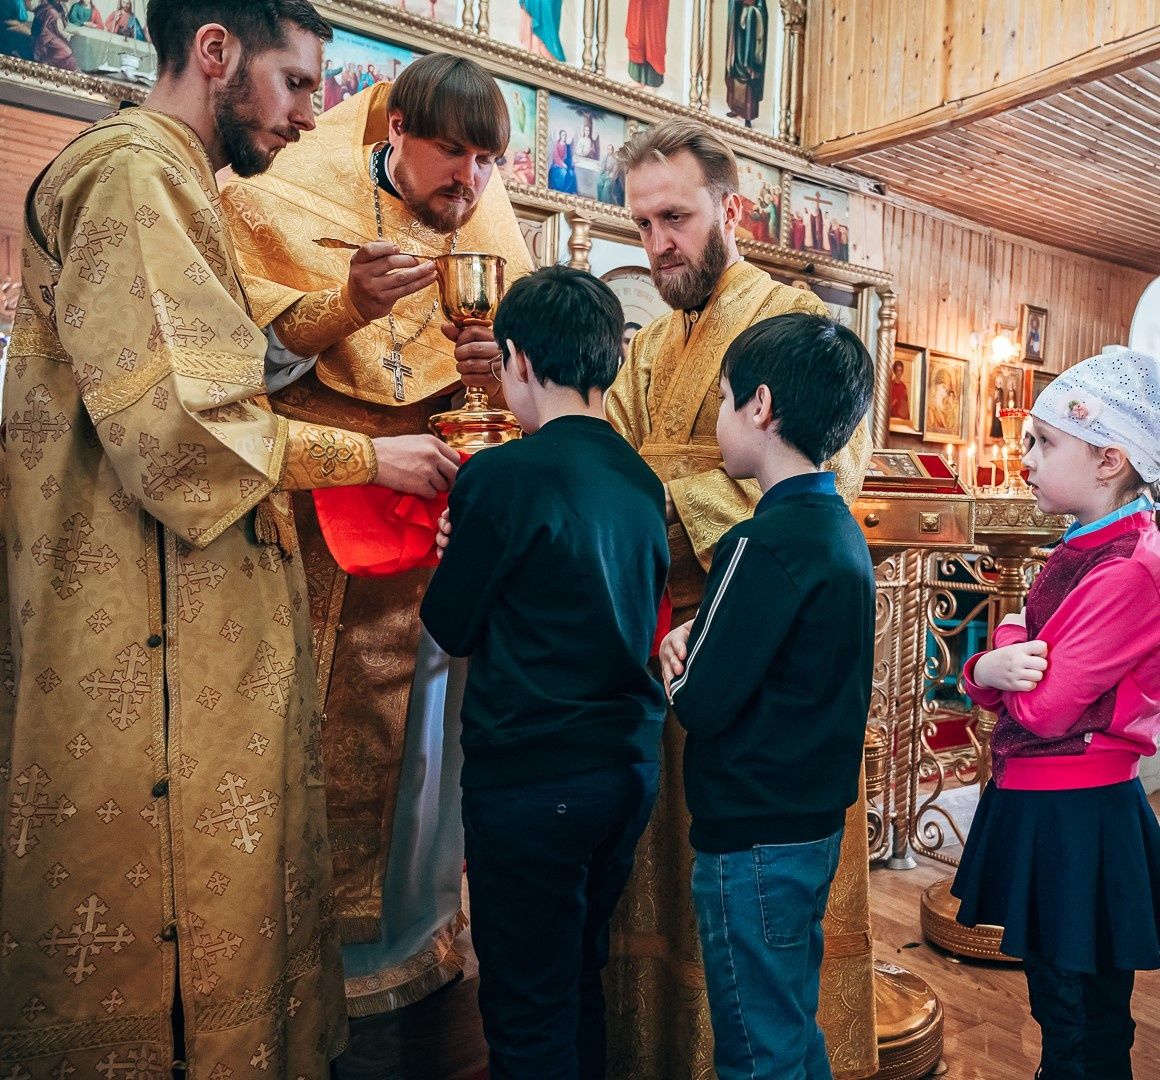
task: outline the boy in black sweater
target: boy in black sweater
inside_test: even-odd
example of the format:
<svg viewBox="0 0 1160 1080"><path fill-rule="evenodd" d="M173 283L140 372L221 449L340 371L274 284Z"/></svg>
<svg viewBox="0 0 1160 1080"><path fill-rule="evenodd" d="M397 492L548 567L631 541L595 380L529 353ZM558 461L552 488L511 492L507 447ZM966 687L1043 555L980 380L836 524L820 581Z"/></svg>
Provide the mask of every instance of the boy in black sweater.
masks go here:
<svg viewBox="0 0 1160 1080"><path fill-rule="evenodd" d="M687 731L683 773L695 853L693 885L715 1041L715 1065L719 1080L832 1077L822 1033L816 1022L823 943L822 919L838 860L846 809L855 801L872 677L875 610L875 578L866 542L827 472L819 467L847 443L871 401L873 365L854 333L816 314L787 314L755 324L736 339L723 357L717 434L726 470L735 479L757 478L763 493L752 518L726 532L716 549L697 619L670 632L661 646L662 668L677 718Z"/></svg>
<svg viewBox="0 0 1160 1080"><path fill-rule="evenodd" d="M494 325L503 358L495 373L527 437L480 453L463 466L451 493L441 561L422 605L422 618L433 638L451 655L472 657L463 706L463 815L474 942L480 965L479 1000L489 1047L491 1080L597 1077L605 1076L604 1003L600 973L607 961L609 920L630 873L635 847L651 812L658 785L658 746L665 713L665 692L646 667L669 566L663 488L650 469L604 418L603 396L619 365L624 316L616 296L595 277L569 268L549 266L515 283L502 301Z"/></svg>

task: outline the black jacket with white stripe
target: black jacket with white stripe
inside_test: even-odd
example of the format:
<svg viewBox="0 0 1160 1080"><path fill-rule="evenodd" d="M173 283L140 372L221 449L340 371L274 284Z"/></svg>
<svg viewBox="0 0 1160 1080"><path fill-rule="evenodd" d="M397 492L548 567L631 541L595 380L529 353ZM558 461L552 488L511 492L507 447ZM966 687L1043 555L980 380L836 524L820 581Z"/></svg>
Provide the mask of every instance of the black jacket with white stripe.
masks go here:
<svg viewBox="0 0 1160 1080"><path fill-rule="evenodd" d="M673 708L688 733L684 757L685 796L692 815L691 842L696 850L709 853L740 851L759 844L799 843L824 838L842 826L846 808L855 801L871 689L875 615L875 578L866 542L828 473L791 477L765 493L751 518L727 532L716 548L703 602L690 635L685 672L672 684Z"/></svg>

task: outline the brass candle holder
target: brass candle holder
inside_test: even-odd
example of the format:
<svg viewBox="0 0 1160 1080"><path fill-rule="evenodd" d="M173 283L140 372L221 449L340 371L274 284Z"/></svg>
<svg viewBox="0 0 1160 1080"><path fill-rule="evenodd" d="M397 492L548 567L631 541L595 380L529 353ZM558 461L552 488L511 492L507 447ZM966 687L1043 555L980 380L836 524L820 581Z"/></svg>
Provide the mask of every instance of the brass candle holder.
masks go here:
<svg viewBox="0 0 1160 1080"><path fill-rule="evenodd" d="M503 272L506 260L498 255L466 252L441 255L434 259L442 313L459 329L474 325L491 326L504 291ZM454 449L470 454L482 449L519 438L522 432L514 415L507 410L493 407L481 387L467 387L465 404L460 408L437 414L429 422L432 431Z"/></svg>
<svg viewBox="0 0 1160 1080"><path fill-rule="evenodd" d="M1030 410L1019 408L1005 408L1000 410L999 417L1004 439L1003 448L1003 457L1005 477L1003 494L1026 497L1030 496L1030 489L1022 476L1023 440L1023 429Z"/></svg>

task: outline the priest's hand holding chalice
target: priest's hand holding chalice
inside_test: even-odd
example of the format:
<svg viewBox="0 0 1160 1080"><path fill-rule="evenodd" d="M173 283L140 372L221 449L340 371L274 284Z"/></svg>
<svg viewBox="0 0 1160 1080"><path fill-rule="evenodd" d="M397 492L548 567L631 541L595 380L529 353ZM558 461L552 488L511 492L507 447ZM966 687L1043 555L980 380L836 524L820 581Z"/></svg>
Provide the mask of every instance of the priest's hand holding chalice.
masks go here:
<svg viewBox="0 0 1160 1080"><path fill-rule="evenodd" d="M442 311L449 324L443 331L457 343L457 357L467 391L465 404L460 408L435 415L430 422L432 431L452 447L467 454L520 437L521 432L514 415L508 411L491 405L482 385L492 381L490 370L498 348L489 333L504 290L503 275L505 260L499 256L481 253L457 252L436 257L434 261ZM490 355L473 360L460 359L460 353L487 351ZM479 372L469 372L474 366Z"/></svg>

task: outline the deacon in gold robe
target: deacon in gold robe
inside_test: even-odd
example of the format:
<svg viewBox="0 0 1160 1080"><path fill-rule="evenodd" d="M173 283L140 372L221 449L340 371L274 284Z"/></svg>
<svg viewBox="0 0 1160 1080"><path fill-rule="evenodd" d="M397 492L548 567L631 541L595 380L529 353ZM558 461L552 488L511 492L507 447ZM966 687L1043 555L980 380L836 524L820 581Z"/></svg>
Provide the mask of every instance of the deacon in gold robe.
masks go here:
<svg viewBox="0 0 1160 1080"><path fill-rule="evenodd" d="M260 170L286 142L312 126L311 95L321 79L321 46L331 29L306 2L283 0L262 18L235 18L228 5L192 0L154 0L150 8L162 75L145 108L127 108L79 135L35 182L26 203L21 295L5 382L0 592L4 682L0 695L0 800L7 821L0 856L0 1074L32 1080L65 1076L169 1078L178 1064L191 1079L324 1077L346 1038L305 584L285 490L369 482L446 488L457 466L433 438L425 448L434 464L408 477L390 461L391 441L275 416L263 397L264 336L250 317L219 213L215 171L226 164Z"/></svg>
<svg viewBox="0 0 1160 1080"><path fill-rule="evenodd" d="M661 296L674 310L635 334L620 374L607 397L608 416L665 483L669 508L673 626L695 616L715 544L725 531L752 513L760 493L755 481L734 481L725 473L716 439L720 363L728 345L742 330L763 319L794 311L828 314L815 295L778 283L740 257L734 236L740 210L736 164L728 145L698 121L669 120L642 133L622 151L628 201ZM605 976L609 1007L610 1075L617 1077L700 1078L712 1075L712 1035L690 888L692 858L682 780L683 732L671 715L664 731L661 790L651 823L638 848L635 869L613 924L612 956ZM859 802L850 807L839 868L830 894L820 1015L836 1076L848 1078L870 1076L877 1070L872 972L868 920L868 863L865 809ZM851 503L860 490L871 448L865 421L849 444L826 466L835 472L839 493Z"/></svg>
<svg viewBox="0 0 1160 1080"><path fill-rule="evenodd" d="M499 350L485 326L457 332L440 317L431 257L450 251L480 251L504 256L508 283L530 270L529 254L494 162L507 145L510 119L496 81L471 60L434 53L411 64L393 85L377 84L331 110L262 177L225 184L223 200L257 321L296 357L318 357L307 372L274 395L274 409L289 417L344 425L372 435L425 431L431 416L450 407L450 394L464 381L499 393L488 366ZM294 501L304 548L324 709L323 752L348 1000L352 1015L365 1016L413 1003L442 986L462 969L453 941L464 923L460 900L462 837L459 819L457 709L449 705L445 724L443 686L463 676L422 632L417 609L431 571L418 570L385 579L347 578L325 548L309 498ZM334 241L360 248L353 256Z"/></svg>

